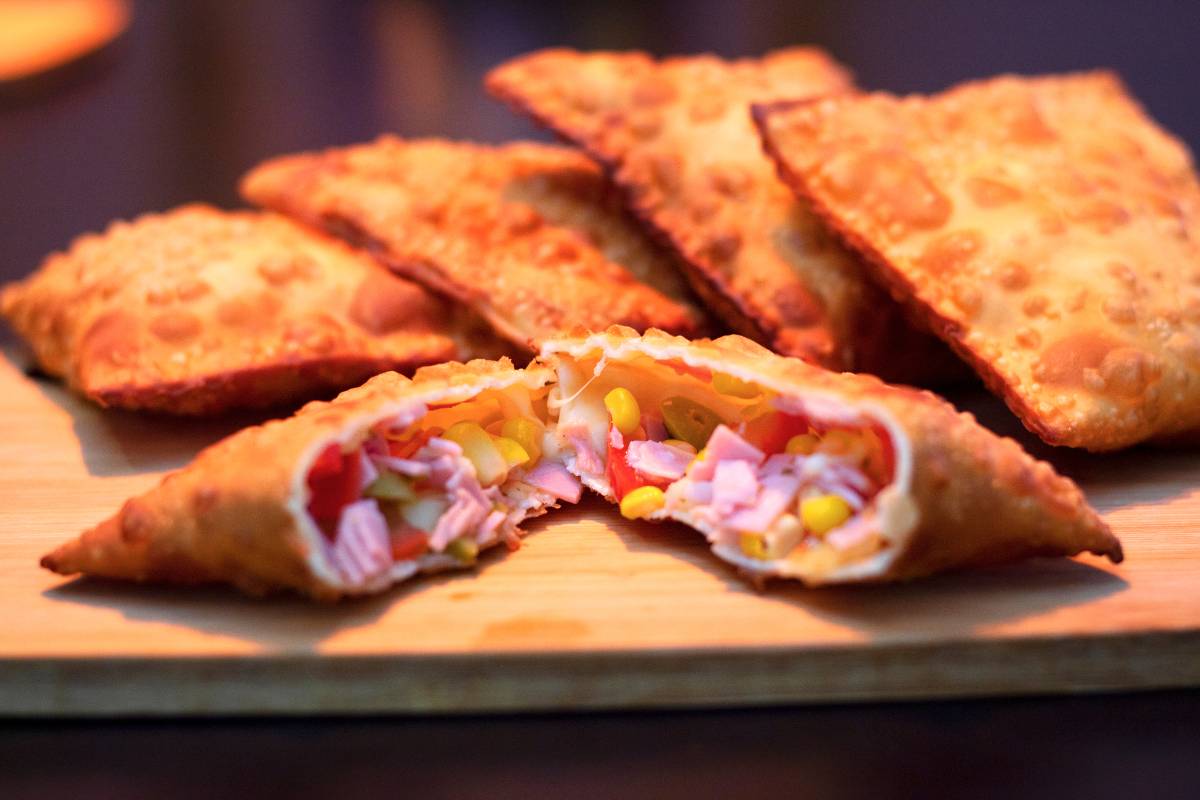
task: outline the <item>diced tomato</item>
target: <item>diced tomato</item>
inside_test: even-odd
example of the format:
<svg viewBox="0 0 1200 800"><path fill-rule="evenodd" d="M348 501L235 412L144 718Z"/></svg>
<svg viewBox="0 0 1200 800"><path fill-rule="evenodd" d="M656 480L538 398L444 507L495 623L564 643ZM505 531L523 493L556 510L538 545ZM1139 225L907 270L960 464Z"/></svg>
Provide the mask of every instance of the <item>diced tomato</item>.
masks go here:
<svg viewBox="0 0 1200 800"><path fill-rule="evenodd" d="M610 434L607 438L606 469L606 475L612 487L615 497L619 502L628 492L645 484L628 464L626 457L628 442L621 437L613 437L610 429ZM614 438L622 442L620 448L614 446Z"/></svg>
<svg viewBox="0 0 1200 800"><path fill-rule="evenodd" d="M810 430L810 422L806 417L778 412L769 412L748 421L745 426L744 438L768 455L783 452L788 441L794 436L806 433Z"/></svg>
<svg viewBox="0 0 1200 800"><path fill-rule="evenodd" d="M330 445L317 457L307 476L307 484L310 495L308 512L321 526L327 537L332 539L337 529L331 524L336 523L343 507L358 499L361 493L362 467L359 452L342 453L339 445L335 443Z"/></svg>
<svg viewBox="0 0 1200 800"><path fill-rule="evenodd" d="M392 531L390 535L392 559L398 562L412 559L424 552L428 548L429 533L415 528L406 528L400 530Z"/></svg>

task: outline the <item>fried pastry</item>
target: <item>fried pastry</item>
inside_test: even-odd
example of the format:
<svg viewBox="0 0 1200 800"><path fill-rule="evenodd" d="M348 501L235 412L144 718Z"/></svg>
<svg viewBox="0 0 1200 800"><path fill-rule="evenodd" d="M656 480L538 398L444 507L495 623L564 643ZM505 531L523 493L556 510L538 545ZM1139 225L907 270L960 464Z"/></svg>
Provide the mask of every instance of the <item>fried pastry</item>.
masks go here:
<svg viewBox="0 0 1200 800"><path fill-rule="evenodd" d="M545 395L553 374L544 368L517 370L506 360L443 364L418 370L412 380L387 372L329 402L311 403L289 418L245 429L203 451L191 464L164 479L156 488L127 502L119 513L43 558L42 565L56 572L147 582L232 584L253 595L286 588L323 600L379 592L418 573L471 566L481 550L502 542L517 547L520 521L562 501L577 502L582 487L556 460L545 432Z"/></svg>
<svg viewBox="0 0 1200 800"><path fill-rule="evenodd" d="M412 380L387 372L327 403L311 403L290 418L247 429L219 442L111 518L42 559L54 572L153 582L230 583L255 594L285 587L321 599L378 592L421 571L470 566L480 550L503 541L517 547L520 521L561 502L577 502L584 484L617 503L627 518L677 519L706 534L716 554L758 580L777 575L814 585L897 580L1037 555L1064 556L1089 551L1120 561L1122 547L1071 482L927 392L889 386L870 376L830 373L796 359L780 357L741 336L692 341L653 330L645 335L617 326L549 341L531 367L517 371L506 359L420 368Z"/></svg>
<svg viewBox="0 0 1200 800"><path fill-rule="evenodd" d="M73 389L104 406L179 414L203 414L296 401L352 386L383 370L412 368L457 357L465 349L490 347L477 322L420 288L385 271L367 256L279 216L246 211L227 212L198 204L114 224L104 233L81 236L66 252L51 255L35 274L2 290L0 311L27 341L43 371L64 378Z"/></svg>
<svg viewBox="0 0 1200 800"><path fill-rule="evenodd" d="M754 59L724 61L710 55L654 60L644 54L548 50L526 55L492 70L485 81L490 92L579 146L607 168L624 193L630 209L678 253L696 292L735 330L782 352L834 368L877 372L898 380L926 381L955 370L956 362L931 336L914 332L893 302L865 278L861 266L788 191L764 154L750 118L751 102L839 93L852 88L849 74L825 54L812 48L793 48Z"/></svg>
<svg viewBox="0 0 1200 800"><path fill-rule="evenodd" d="M765 141L786 179L854 247L864 254L897 298L911 303L1033 431L1048 443L1100 451L1125 447L1142 441L1196 438L1200 423L1200 189L1187 148L1152 122L1112 73L1098 72L1030 78L1007 76L966 84L931 97L878 94L763 106L755 110Z"/></svg>
<svg viewBox="0 0 1200 800"><path fill-rule="evenodd" d="M540 358L558 374L549 398L564 463L586 485L617 503L626 518L676 519L704 533L716 555L756 578L786 577L812 585L903 580L946 570L1039 556L1067 556L1087 551L1121 561L1121 545L1071 481L1025 453L1015 441L998 437L929 392L887 385L870 376L830 373L796 359L780 357L741 336L692 341L652 331L641 337L626 328L547 342Z"/></svg>
<svg viewBox="0 0 1200 800"><path fill-rule="evenodd" d="M403 140L387 135L370 144L277 158L260 165L244 178L241 191L248 200L333 232L372 251L386 266L475 309L498 333L520 347L531 348L578 325L595 329L620 322L639 329L655 326L681 333L695 332L701 316L668 260L622 213L595 164L571 149L522 142L496 147L439 140Z"/></svg>

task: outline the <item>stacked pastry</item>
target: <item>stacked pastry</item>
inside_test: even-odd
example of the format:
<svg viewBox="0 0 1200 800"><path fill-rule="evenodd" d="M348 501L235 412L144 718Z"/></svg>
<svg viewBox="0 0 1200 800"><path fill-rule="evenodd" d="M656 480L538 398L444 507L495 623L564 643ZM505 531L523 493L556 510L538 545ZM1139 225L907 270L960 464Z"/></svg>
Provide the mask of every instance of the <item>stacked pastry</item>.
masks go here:
<svg viewBox="0 0 1200 800"><path fill-rule="evenodd" d="M1071 481L928 392L885 384L879 377L934 386L971 367L1047 443L1097 450L1192 439L1200 428L1200 189L1187 150L1153 123L1110 74L995 78L924 98L857 93L844 69L818 50L798 48L741 61L550 50L519 58L488 75L487 88L580 148L517 143L498 147L385 137L371 144L273 159L245 177L242 194L267 212L224 212L194 206L83 238L3 296L3 309L47 371L104 405L188 414L284 402L383 373L333 399L234 435L42 562L52 570L137 580L232 583L254 593L288 587L322 599L376 592L422 571L470 566L483 547L518 544L522 520L593 489L630 518L679 520L705 535L715 555L758 579L776 575L813 585L891 580L1030 556L1093 553L1121 560L1120 544ZM510 358L538 354L524 370Z"/></svg>

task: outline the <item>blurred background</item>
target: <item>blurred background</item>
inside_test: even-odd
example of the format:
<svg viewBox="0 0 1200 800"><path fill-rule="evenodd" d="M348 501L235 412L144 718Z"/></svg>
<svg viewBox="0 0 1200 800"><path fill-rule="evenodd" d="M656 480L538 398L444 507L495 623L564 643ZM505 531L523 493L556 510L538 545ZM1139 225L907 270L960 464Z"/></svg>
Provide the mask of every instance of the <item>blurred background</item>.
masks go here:
<svg viewBox="0 0 1200 800"><path fill-rule="evenodd" d="M643 49L658 54L710 51L726 56L752 55L797 42L821 45L854 70L861 86L903 92L936 90L962 80L1007 71L1033 73L1107 66L1118 70L1154 116L1195 149L1200 143L1200 110L1194 77L1200 73L1200 5L1193 0L1010 0L1001 3L966 0L810 0L618 2L419 2L412 0L145 0L133 3L127 30L111 45L71 65L30 77L0 81L0 280L30 272L47 252L65 246L77 233L102 228L109 220L196 200L236 206L236 179L251 165L272 154L366 140L385 130L412 136L451 136L493 141L543 135L482 93L481 77L491 66L521 52L557 44L585 48Z"/></svg>

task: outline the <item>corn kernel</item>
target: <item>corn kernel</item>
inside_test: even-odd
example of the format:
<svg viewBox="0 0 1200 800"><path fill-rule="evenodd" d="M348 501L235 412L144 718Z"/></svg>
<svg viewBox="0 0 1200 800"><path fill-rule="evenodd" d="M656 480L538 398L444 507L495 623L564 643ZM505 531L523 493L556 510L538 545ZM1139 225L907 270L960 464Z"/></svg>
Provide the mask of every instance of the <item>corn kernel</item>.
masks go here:
<svg viewBox="0 0 1200 800"><path fill-rule="evenodd" d="M745 399L752 399L761 395L761 388L755 384L724 373L714 373L712 377L713 388L720 394Z"/></svg>
<svg viewBox="0 0 1200 800"><path fill-rule="evenodd" d="M542 445L543 427L540 422L526 417L514 417L504 421L500 431L501 435L516 442L525 450L529 457L529 465L531 466L539 461L542 455Z"/></svg>
<svg viewBox="0 0 1200 800"><path fill-rule="evenodd" d="M810 455L816 450L820 440L814 435L809 433L792 436L785 445L785 453L792 455Z"/></svg>
<svg viewBox="0 0 1200 800"><path fill-rule="evenodd" d="M839 496L830 494L805 499L800 502L800 517L806 529L816 536L822 536L845 522L851 515L851 509L848 503Z"/></svg>
<svg viewBox="0 0 1200 800"><path fill-rule="evenodd" d="M742 552L749 557L762 560L768 559L767 547L764 539L760 534L745 532L740 534L739 539L739 544Z"/></svg>
<svg viewBox="0 0 1200 800"><path fill-rule="evenodd" d="M673 447L690 453L694 455L697 453L696 449L691 443L677 439L666 439L661 443L664 445Z"/></svg>
<svg viewBox="0 0 1200 800"><path fill-rule="evenodd" d="M510 467L520 466L524 465L530 461L530 457L527 451L516 441L510 438L499 436L493 438L493 442Z"/></svg>
<svg viewBox="0 0 1200 800"><path fill-rule="evenodd" d="M663 492L660 488L652 486L642 486L631 491L620 501L619 508L621 515L628 519L644 518L663 508L665 504L665 497Z"/></svg>
<svg viewBox="0 0 1200 800"><path fill-rule="evenodd" d="M489 434L476 422L463 421L454 424L442 434L441 438L454 442L462 448L464 455L474 466L478 480L485 486L493 485L501 481L509 472L509 465Z"/></svg>
<svg viewBox="0 0 1200 800"><path fill-rule="evenodd" d="M640 425L641 413L637 400L630 391L621 387L610 390L604 397L604 403L610 415L613 424L623 436L631 436Z"/></svg>

